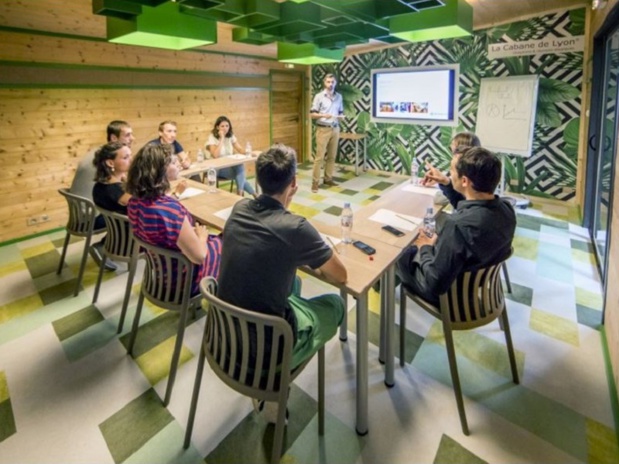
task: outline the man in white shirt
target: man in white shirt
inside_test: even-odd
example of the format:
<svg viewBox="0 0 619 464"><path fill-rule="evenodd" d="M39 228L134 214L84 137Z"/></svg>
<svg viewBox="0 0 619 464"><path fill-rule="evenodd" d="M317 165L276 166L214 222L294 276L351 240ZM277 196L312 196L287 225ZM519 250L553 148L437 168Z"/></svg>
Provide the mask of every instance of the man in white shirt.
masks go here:
<svg viewBox="0 0 619 464"><path fill-rule="evenodd" d="M342 95L336 92L335 87L337 82L334 74L327 74L323 80L324 90L318 93L314 98L310 112L311 118L316 120L316 151L314 159L314 163L311 189L313 193L317 193L320 182L320 177L323 161L325 161L324 184L328 186L333 186L337 185L333 179L340 130L339 125L339 121L344 118L344 111Z"/></svg>

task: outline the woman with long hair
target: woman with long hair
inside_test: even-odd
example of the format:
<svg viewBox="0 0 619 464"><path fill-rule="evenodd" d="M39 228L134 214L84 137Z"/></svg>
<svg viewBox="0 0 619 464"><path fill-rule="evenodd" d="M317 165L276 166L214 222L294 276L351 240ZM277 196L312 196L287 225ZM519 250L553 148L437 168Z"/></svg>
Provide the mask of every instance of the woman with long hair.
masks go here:
<svg viewBox="0 0 619 464"><path fill-rule="evenodd" d="M243 153L243 149L234 134L231 121L225 116L221 116L217 118L205 146L213 158L217 158L231 155L235 153ZM227 179L235 179L237 187L237 194L242 195L244 191L255 197L256 197L255 190L246 179L244 164L231 167L218 170L218 176Z"/></svg>
<svg viewBox="0 0 619 464"><path fill-rule="evenodd" d="M195 264L192 288L192 295L198 293L200 280L208 275L218 278L222 246L221 236L209 235L207 227L194 223L192 216L171 192L169 177L174 177L175 166L172 157L163 145L148 144L137 153L130 167L127 180L127 190L132 196L127 207L129 219L136 237L147 243L180 252Z"/></svg>

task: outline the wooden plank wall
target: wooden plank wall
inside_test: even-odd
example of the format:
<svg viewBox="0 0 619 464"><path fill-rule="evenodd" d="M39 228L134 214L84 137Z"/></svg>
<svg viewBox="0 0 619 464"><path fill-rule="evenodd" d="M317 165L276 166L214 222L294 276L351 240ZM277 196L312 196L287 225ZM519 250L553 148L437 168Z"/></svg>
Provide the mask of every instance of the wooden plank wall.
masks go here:
<svg viewBox="0 0 619 464"><path fill-rule="evenodd" d="M136 135L134 153L144 143L156 137L158 123L169 118L178 122L178 140L193 154L203 145L217 116L224 114L231 119L241 142L249 140L256 149L269 146L270 69L283 69L282 64L272 60L192 51L178 52L112 44L96 40L47 35L26 31L1 30L0 55L0 126L0 155L8 175L0 188L0 243L13 239L64 226L67 218L66 204L56 190L70 184L78 162L89 150L105 142L105 131L108 121L121 118L130 122ZM27 218L49 215L50 221L27 227Z"/></svg>

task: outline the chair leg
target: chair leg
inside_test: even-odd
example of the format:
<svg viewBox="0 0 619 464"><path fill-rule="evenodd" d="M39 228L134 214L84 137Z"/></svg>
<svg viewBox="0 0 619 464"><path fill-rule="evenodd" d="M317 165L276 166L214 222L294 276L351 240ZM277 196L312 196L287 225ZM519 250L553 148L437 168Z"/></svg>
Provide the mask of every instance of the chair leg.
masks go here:
<svg viewBox="0 0 619 464"><path fill-rule="evenodd" d="M171 363L170 372L166 389L165 397L163 402L164 406L168 405L170 400L176 376L184 335L188 308L186 307L181 310L181 311L174 350Z"/></svg>
<svg viewBox="0 0 619 464"><path fill-rule="evenodd" d="M324 435L325 422L324 412L325 408L325 356L324 345L318 352L318 411L319 431L319 435L322 436Z"/></svg>
<svg viewBox="0 0 619 464"><path fill-rule="evenodd" d="M91 237L90 235L86 237L85 243L85 247L83 253L79 271L75 289L74 296L78 296L80 285L82 281L85 268L88 255L88 251L91 241Z"/></svg>
<svg viewBox="0 0 619 464"><path fill-rule="evenodd" d="M100 267L96 284L93 298L92 302L93 304L97 302L99 292L103 273L106 261L107 261L107 254L104 252L103 260Z"/></svg>
<svg viewBox="0 0 619 464"><path fill-rule="evenodd" d="M347 335L348 315L347 294L344 290L340 290L340 295L344 302L344 317L341 325L340 326L340 332L339 337L340 341L347 341Z"/></svg>
<svg viewBox="0 0 619 464"><path fill-rule="evenodd" d="M462 430L465 435L469 435L469 430L464 407L460 381L456 362L455 351L452 331L448 325L443 320L443 328L451 376L459 414L461 423Z"/></svg>
<svg viewBox="0 0 619 464"><path fill-rule="evenodd" d="M205 341L203 339L198 363L191 402L188 420L184 442L184 448L186 449L189 447L194 424L199 395L205 362L205 352L204 345Z"/></svg>
<svg viewBox="0 0 619 464"><path fill-rule="evenodd" d="M275 427L271 460L271 464L278 464L280 460L282 452L285 427L286 427L285 420L288 392L288 388L284 389L282 388L279 396L277 421Z"/></svg>
<svg viewBox="0 0 619 464"><path fill-rule="evenodd" d="M400 288L400 347L399 358L400 356L400 366L403 367L405 366L405 349L406 327L406 305L407 293L402 284Z"/></svg>
<svg viewBox="0 0 619 464"><path fill-rule="evenodd" d="M63 246L60 259L58 268L56 273L59 274L61 273L64 263L68 246L70 239L70 234L67 232Z"/></svg>
<svg viewBox="0 0 619 464"><path fill-rule="evenodd" d="M131 296L131 291L137 265L137 262L133 259L128 263L129 271L123 303L121 311L117 332L119 335L122 331L130 298Z"/></svg>
<svg viewBox="0 0 619 464"><path fill-rule="evenodd" d="M500 317L503 324L504 332L509 359L512 373L512 377L515 384L519 384L519 376L515 356L509 323L506 309L504 309Z"/></svg>
<svg viewBox="0 0 619 464"><path fill-rule="evenodd" d="M510 279L508 273L507 267L506 266L506 262L503 262L502 264L502 268L505 281L506 282L507 290L508 293L512 293L512 289Z"/></svg>
<svg viewBox="0 0 619 464"><path fill-rule="evenodd" d="M144 297L143 293L141 291L139 298L133 323L130 341L127 349L127 353L133 357L133 349L137 334L139 326L139 320L140 320Z"/></svg>

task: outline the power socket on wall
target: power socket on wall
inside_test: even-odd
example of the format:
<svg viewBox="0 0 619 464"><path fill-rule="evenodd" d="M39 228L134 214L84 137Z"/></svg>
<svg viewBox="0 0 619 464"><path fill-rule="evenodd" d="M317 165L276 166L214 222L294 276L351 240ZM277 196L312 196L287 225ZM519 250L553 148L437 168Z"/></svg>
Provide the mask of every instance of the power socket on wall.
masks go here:
<svg viewBox="0 0 619 464"><path fill-rule="evenodd" d="M38 224L44 223L49 221L50 219L49 215L45 214L41 214L43 215L36 216L32 216L28 218L27 219L27 226L34 226Z"/></svg>

